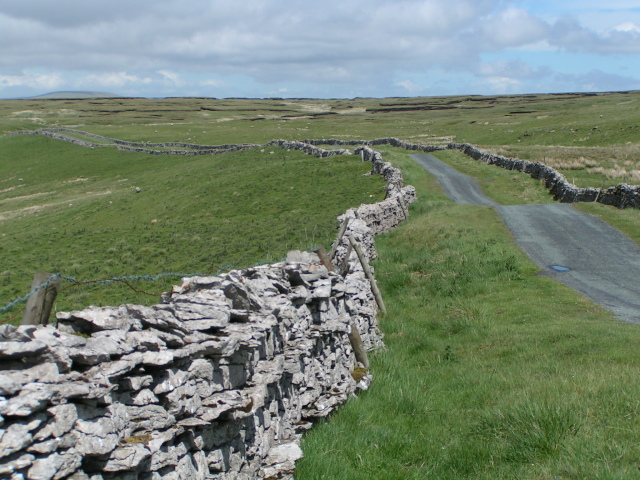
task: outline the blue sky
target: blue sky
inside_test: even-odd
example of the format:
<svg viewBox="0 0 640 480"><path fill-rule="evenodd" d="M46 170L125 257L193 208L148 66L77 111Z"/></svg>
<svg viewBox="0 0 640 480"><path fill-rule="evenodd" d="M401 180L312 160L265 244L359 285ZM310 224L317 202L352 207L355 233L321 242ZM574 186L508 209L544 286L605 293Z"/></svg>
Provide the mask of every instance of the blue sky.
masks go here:
<svg viewBox="0 0 640 480"><path fill-rule="evenodd" d="M640 90L640 0L521 1L515 0L267 0L57 0L0 0L0 98L15 98L71 90L108 92L124 96L293 97L340 98L472 94L500 94Z"/></svg>

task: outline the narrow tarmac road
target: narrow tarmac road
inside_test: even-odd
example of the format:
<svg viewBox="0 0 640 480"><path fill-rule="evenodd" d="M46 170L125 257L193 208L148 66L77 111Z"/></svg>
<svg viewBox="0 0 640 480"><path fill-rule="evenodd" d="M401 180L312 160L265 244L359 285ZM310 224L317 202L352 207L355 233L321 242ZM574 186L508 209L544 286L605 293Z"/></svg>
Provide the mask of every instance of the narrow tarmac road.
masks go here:
<svg viewBox="0 0 640 480"><path fill-rule="evenodd" d="M447 195L457 203L495 207L514 236L518 245L541 269L541 273L557 280L611 311L622 320L640 324L640 248L630 239L614 228L590 215L578 211L568 204L555 204L502 206L484 195L473 178L463 174L431 155L410 155L417 163L438 179Z"/></svg>

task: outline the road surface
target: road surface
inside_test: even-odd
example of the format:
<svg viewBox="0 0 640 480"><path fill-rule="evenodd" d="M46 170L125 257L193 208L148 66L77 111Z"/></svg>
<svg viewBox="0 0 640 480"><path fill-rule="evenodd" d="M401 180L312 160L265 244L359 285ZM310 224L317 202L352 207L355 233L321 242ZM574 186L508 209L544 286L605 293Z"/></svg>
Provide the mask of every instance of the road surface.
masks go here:
<svg viewBox="0 0 640 480"><path fill-rule="evenodd" d="M485 196L473 178L463 174L431 155L411 155L415 161L438 179L446 194L457 203L490 206L496 209L514 236L518 245L541 269L541 273L557 280L611 311L619 318L629 322L640 323L640 248L630 239L614 228L590 215L578 211L569 204L554 204L503 206Z"/></svg>

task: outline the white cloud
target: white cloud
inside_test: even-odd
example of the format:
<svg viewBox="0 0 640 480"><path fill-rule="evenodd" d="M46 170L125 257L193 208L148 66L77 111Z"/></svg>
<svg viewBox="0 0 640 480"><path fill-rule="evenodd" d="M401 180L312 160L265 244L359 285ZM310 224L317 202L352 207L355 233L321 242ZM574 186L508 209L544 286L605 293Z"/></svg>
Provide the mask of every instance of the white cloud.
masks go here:
<svg viewBox="0 0 640 480"><path fill-rule="evenodd" d="M20 86L25 86L30 88L50 90L60 88L65 82L62 76L58 73L41 74L25 71L20 75L0 75L0 88Z"/></svg>
<svg viewBox="0 0 640 480"><path fill-rule="evenodd" d="M525 62L485 65L480 61L486 53L529 52L548 54L556 51L607 56L640 54L640 12L624 20L623 13L638 3L610 0L605 7L602 2L580 1L580 18L571 12L566 2L515 0L324 0L320 2L288 2L284 0L253 0L247 3L234 0L151 0L95 2L84 0L65 0L60 4L46 0L0 1L0 71L4 76L0 88L47 88L45 78L38 82L22 72L47 71L54 84L126 90L133 94L157 96L215 88L234 96L246 91L248 96L272 91L282 84L303 97L307 92L325 92L329 96L390 94L400 88L418 93L416 84L406 83L435 68L453 75L468 74L483 78L514 79L523 83L550 76L542 66L528 66ZM584 24L581 20L606 8L610 10L608 20L618 19L601 32ZM626 61L635 76L640 76L634 61Z"/></svg>
<svg viewBox="0 0 640 480"><path fill-rule="evenodd" d="M77 85L82 86L98 86L106 88L115 88L122 87L129 84L138 85L147 85L151 83L152 79L148 77L139 77L135 75L131 75L124 72L111 72L113 73L92 74L81 78L76 81Z"/></svg>
<svg viewBox="0 0 640 480"><path fill-rule="evenodd" d="M414 95L424 90L424 87L421 86L415 83L411 80L405 80L397 82L394 85L401 87L407 91L409 93Z"/></svg>
<svg viewBox="0 0 640 480"><path fill-rule="evenodd" d="M208 79L207 80L201 81L200 80L199 85L203 86L208 87L222 88L227 86L228 84L222 80Z"/></svg>
<svg viewBox="0 0 640 480"><path fill-rule="evenodd" d="M156 72L161 75L164 79L166 84L175 87L182 87L187 85L187 82L183 79L181 75L175 72L170 71L166 70L160 70Z"/></svg>
<svg viewBox="0 0 640 480"><path fill-rule="evenodd" d="M628 32L640 33L640 26L639 26L633 22L629 21L615 26L611 31Z"/></svg>
<svg viewBox="0 0 640 480"><path fill-rule="evenodd" d="M514 78L506 77L489 77L483 82L487 91L494 92L498 94L503 94L522 93L523 83L518 80Z"/></svg>
<svg viewBox="0 0 640 480"><path fill-rule="evenodd" d="M545 22L521 9L509 8L506 10L502 11L495 15L489 17L481 24L479 33L481 34L479 41L486 43L489 48L497 49L522 47L542 41L548 33L549 27Z"/></svg>

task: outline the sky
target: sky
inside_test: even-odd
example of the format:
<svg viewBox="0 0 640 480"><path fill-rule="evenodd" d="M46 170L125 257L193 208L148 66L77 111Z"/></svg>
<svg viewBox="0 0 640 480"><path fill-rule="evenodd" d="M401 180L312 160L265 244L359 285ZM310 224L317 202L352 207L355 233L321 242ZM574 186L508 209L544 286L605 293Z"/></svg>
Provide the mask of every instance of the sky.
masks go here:
<svg viewBox="0 0 640 480"><path fill-rule="evenodd" d="M88 91L113 93L120 96L165 97L335 98L624 91L640 89L640 0L178 0L0 0L0 98L28 97L58 91Z"/></svg>

